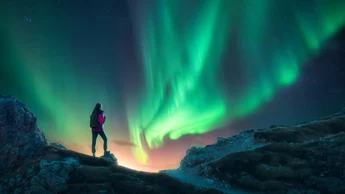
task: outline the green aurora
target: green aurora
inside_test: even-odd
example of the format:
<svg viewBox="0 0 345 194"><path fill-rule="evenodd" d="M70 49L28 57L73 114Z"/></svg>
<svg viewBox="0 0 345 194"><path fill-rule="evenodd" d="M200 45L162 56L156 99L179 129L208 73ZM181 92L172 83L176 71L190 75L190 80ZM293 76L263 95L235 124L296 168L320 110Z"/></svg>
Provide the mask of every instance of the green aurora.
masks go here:
<svg viewBox="0 0 345 194"><path fill-rule="evenodd" d="M158 0L151 4L141 5L145 8L138 17L139 31L138 35L140 42L139 49L145 69L146 81L146 89L143 93L139 108L128 111L131 137L134 143L141 146L134 148L137 158L144 164L147 160L147 149L159 148L164 142L164 138L168 137L173 140L188 134L203 134L255 112L264 103L269 102L280 89L294 84L298 78L303 65L307 60L318 52L323 42L334 35L345 23L345 1L337 1L317 0L311 5L301 1L252 0L248 1L223 0L207 1L193 1L193 6L181 0ZM244 70L244 76L251 82L243 90L234 92L227 96L223 91L225 89L219 77L220 66L225 55L225 48L233 46L237 48L241 57L241 65Z"/></svg>

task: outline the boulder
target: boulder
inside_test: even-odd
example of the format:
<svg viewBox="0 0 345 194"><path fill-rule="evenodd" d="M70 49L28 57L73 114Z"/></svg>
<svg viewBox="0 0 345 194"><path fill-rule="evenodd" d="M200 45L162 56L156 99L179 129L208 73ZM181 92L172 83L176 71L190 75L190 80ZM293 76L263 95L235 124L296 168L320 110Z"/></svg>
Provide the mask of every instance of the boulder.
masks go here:
<svg viewBox="0 0 345 194"><path fill-rule="evenodd" d="M58 193L63 191L67 189L67 181L69 180L69 176L70 172L77 168L81 168L81 165L73 158L68 158L62 161L54 161L40 160L40 170L38 174L31 179L30 186L28 190L31 193Z"/></svg>
<svg viewBox="0 0 345 194"><path fill-rule="evenodd" d="M102 158L115 165L116 165L118 164L117 159L114 154L109 151L105 152L106 153L102 156L100 157Z"/></svg>
<svg viewBox="0 0 345 194"><path fill-rule="evenodd" d="M0 95L0 163L0 176L6 172L12 171L26 159L35 155L40 152L45 145L47 145L47 141L42 131L37 124L37 119L32 112L27 109L23 104L19 102L13 97Z"/></svg>

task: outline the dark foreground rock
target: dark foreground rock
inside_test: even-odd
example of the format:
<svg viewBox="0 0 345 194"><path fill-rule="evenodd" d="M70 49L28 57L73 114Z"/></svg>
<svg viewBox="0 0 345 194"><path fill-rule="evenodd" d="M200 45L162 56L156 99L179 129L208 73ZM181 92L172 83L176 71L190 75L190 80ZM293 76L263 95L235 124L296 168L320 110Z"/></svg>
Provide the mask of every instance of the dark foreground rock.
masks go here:
<svg viewBox="0 0 345 194"><path fill-rule="evenodd" d="M191 185L183 183L166 175L157 173L148 173L131 170L117 165L117 158L110 152L101 157L97 158L69 150L59 143L48 143L45 138L43 132L37 127L37 120L33 114L22 104L11 97L5 96L0 96L0 194L7 194L13 193L18 194L53 194L58 193L65 194L74 193L72 194L83 193L92 194L96 193L123 194L157 193L187 193L221 193L212 189L198 189Z"/></svg>
<svg viewBox="0 0 345 194"><path fill-rule="evenodd" d="M148 173L131 170L117 165L103 157L97 158L54 146L47 145L44 149L39 157L29 163L19 167L16 171L5 175L0 178L0 193L60 193L64 194L71 193L119 193L123 194L130 193L209 193L221 193L211 189L200 190L190 185L178 181L166 175L155 173Z"/></svg>
<svg viewBox="0 0 345 194"><path fill-rule="evenodd" d="M106 160L110 163L117 165L118 164L117 159L114 154L109 151L108 151L102 156L100 157Z"/></svg>
<svg viewBox="0 0 345 194"><path fill-rule="evenodd" d="M205 162L197 165L197 171L192 171L200 176L214 179L221 182L225 182L235 187L247 190L251 192L261 191L265 193L325 193L338 194L345 193L345 112L343 111L327 118L297 126L273 126L268 129L253 132L254 141L266 142L262 147L254 149L231 153L215 160ZM190 156L186 157L182 164L188 163ZM221 141L231 141L229 139Z"/></svg>
<svg viewBox="0 0 345 194"><path fill-rule="evenodd" d="M48 144L42 131L38 126L36 117L21 103L14 98L9 96L4 96L0 95L0 175L12 170L18 167L22 162L28 158L33 157L40 152L43 147Z"/></svg>

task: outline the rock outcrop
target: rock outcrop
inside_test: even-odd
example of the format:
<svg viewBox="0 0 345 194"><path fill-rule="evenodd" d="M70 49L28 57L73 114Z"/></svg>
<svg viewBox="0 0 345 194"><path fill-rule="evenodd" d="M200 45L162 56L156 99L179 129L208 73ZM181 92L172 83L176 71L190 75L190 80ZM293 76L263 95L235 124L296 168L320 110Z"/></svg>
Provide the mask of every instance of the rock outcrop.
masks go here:
<svg viewBox="0 0 345 194"><path fill-rule="evenodd" d="M109 151L107 152L102 156L100 157L102 158L113 164L117 165L118 164L117 159L114 154Z"/></svg>
<svg viewBox="0 0 345 194"><path fill-rule="evenodd" d="M28 168L27 172L23 174L19 173L14 177L7 179L7 181L3 181L2 186L3 190L2 193L39 193L50 194L59 193L67 189L67 182L69 179L69 175L75 168L79 168L82 166L73 158L66 158L65 160L59 161L40 160L38 168L34 169L34 167Z"/></svg>
<svg viewBox="0 0 345 194"><path fill-rule="evenodd" d="M222 139L215 144L205 148L201 148L191 152L182 160L180 169L194 173L200 176L220 182L224 182L236 188L244 189L250 192L279 193L316 193L327 193L336 194L345 193L345 111L341 112L322 119L301 125L287 126L273 126L267 129L247 132L253 136L247 136L248 140L236 141L239 144L243 144L247 147L234 152L226 152L224 149L225 154L212 160L203 160L206 162L192 163L195 165L186 165L194 161L193 156L197 158L211 149L216 150L224 145L241 147L241 145L235 145L230 143L239 137L235 137ZM246 136L244 132L239 136ZM255 145L262 144L255 149ZM253 146L248 150L249 145Z"/></svg>
<svg viewBox="0 0 345 194"><path fill-rule="evenodd" d="M186 156L181 160L179 169L180 171L197 173L202 165L222 158L229 154L246 150L252 150L261 147L265 145L262 141L254 140L254 130L249 130L240 133L240 134L231 137L225 138L218 138L218 141L214 144L205 146L204 148L200 147L192 147L186 151Z"/></svg>
<svg viewBox="0 0 345 194"><path fill-rule="evenodd" d="M0 174L3 174L7 172L11 171L16 168L26 159L35 156L35 154L39 153L44 146L48 144L42 131L37 124L37 120L33 113L26 108L22 103L18 102L15 98L8 96L4 96L0 95Z"/></svg>

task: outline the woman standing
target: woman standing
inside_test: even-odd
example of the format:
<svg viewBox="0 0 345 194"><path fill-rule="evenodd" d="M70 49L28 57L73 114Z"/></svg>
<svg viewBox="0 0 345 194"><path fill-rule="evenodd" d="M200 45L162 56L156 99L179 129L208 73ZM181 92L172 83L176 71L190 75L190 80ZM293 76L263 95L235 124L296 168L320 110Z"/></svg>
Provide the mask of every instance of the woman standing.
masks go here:
<svg viewBox="0 0 345 194"><path fill-rule="evenodd" d="M92 153L95 158L96 147L95 149L97 137L99 134L102 138L104 142L103 148L104 150L104 154L105 156L108 152L107 151L107 137L103 129L103 125L106 119L104 112L102 109L102 104L98 103L97 103L90 117L90 126L92 129Z"/></svg>

